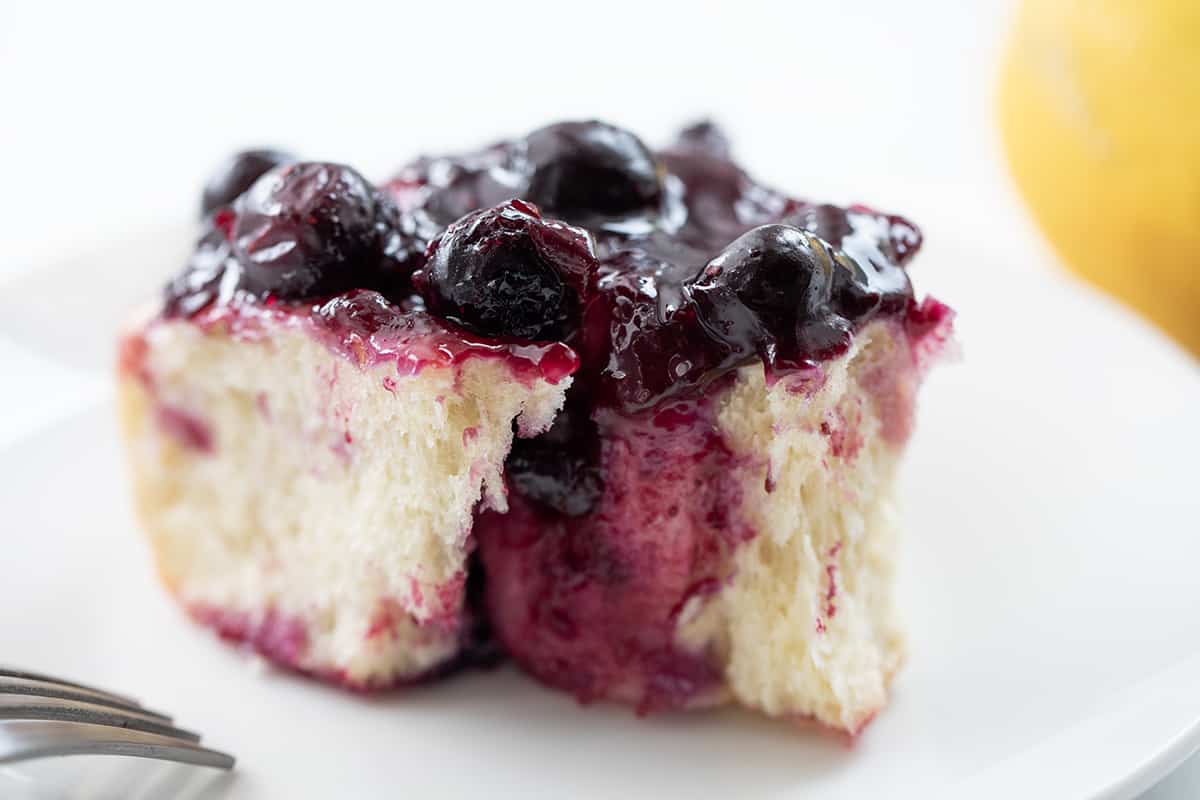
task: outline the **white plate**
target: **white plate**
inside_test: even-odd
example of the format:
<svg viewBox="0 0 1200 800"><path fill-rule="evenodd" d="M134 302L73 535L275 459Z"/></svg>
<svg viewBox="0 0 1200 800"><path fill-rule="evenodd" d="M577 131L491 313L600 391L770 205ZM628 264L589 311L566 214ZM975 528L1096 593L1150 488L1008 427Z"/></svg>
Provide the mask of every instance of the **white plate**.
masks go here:
<svg viewBox="0 0 1200 800"><path fill-rule="evenodd" d="M903 598L911 629L911 657L888 708L852 747L828 736L732 712L636 719L622 708L582 708L507 669L367 699L259 668L184 620L159 589L134 524L107 394L95 377L109 359L113 321L184 248L183 233L169 230L98 254L84 263L46 270L0 290L0 340L78 375L78 411L0 451L0 659L112 686L163 708L241 758L236 776L205 784L198 796L315 798L392 796L717 797L1014 797L1132 797L1200 745L1200 499L1194 464L1200 448L1200 380L1194 362L1117 307L1055 273L1020 223L997 210L984 226L944 211L945 203L909 203L931 241L914 270L916 282L959 308L964 359L932 375L902 482L908 531ZM77 796L135 796L121 767L105 760L105 772ZM143 796L181 793L176 774L160 771L136 784ZM0 771L0 795L32 790L25 769ZM6 385L4 393L39 393L42 388Z"/></svg>

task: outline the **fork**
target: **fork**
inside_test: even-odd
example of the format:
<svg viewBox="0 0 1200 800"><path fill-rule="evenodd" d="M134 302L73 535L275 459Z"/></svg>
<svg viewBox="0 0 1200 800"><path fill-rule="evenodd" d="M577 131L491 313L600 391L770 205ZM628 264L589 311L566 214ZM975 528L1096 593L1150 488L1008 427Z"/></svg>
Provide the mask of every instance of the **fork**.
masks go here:
<svg viewBox="0 0 1200 800"><path fill-rule="evenodd" d="M87 754L118 755L158 759L230 770L236 761L231 755L199 746L200 735L174 726L170 717L145 708L131 698L92 687L32 672L0 668L0 764L44 757Z"/></svg>

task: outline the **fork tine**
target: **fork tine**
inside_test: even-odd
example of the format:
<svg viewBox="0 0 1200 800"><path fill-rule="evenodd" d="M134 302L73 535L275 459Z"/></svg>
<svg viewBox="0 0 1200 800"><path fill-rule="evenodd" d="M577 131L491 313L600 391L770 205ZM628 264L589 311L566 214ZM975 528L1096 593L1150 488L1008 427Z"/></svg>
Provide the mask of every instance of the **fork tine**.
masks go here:
<svg viewBox="0 0 1200 800"><path fill-rule="evenodd" d="M4 720L0 722L0 765L33 758L70 755L116 755L149 758L227 769L234 767L235 759L227 754L201 747L192 742L156 734L105 725L57 720L46 721Z"/></svg>
<svg viewBox="0 0 1200 800"><path fill-rule="evenodd" d="M9 678L19 678L55 684L107 696L131 706L140 706L139 702L131 697L77 682L64 680L53 676L26 670L18 670L0 665L0 679Z"/></svg>
<svg viewBox="0 0 1200 800"><path fill-rule="evenodd" d="M171 717L145 708L136 702L120 696L78 685L61 683L55 680L43 680L39 678L15 677L0 676L0 694L17 694L47 697L91 703L134 712L158 718L168 724Z"/></svg>
<svg viewBox="0 0 1200 800"><path fill-rule="evenodd" d="M33 720L60 720L110 725L198 742L200 738L198 734L175 727L156 716L93 703L23 694L0 694L0 720L12 719Z"/></svg>

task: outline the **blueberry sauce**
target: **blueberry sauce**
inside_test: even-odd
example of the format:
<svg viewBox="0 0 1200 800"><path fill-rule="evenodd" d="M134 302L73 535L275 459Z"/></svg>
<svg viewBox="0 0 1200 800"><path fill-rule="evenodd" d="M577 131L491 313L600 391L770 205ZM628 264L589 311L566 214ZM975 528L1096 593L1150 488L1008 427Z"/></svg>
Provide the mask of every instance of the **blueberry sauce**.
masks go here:
<svg viewBox="0 0 1200 800"><path fill-rule="evenodd" d="M727 139L710 122L687 127L672 146L655 153L629 132L598 121L558 123L467 155L416 160L379 188L345 165L296 161L284 154L255 150L237 155L209 185L204 233L186 267L165 290L167 317L226 317L263 308L351 320L347 341L374 340L378 331L413 331L400 339L413 343L430 325L513 348L532 342L561 341L581 355L578 394L593 408L614 408L628 414L648 411L670 397L700 397L713 382L757 358L775 372L802 370L845 351L856 329L879 314L903 314L913 296L904 266L920 246L920 233L904 219L857 206L843 208L797 200L755 181L730 159ZM353 293L361 307L363 291L375 292L369 314L328 307Z"/></svg>
<svg viewBox="0 0 1200 800"><path fill-rule="evenodd" d="M485 587L489 617L504 649L534 676L587 702L605 697L634 704L642 713L670 708L702 706L716 699L721 677L705 653L689 652L675 645L676 626L690 599L715 591L727 578L732 550L755 534L738 513L742 493L737 460L722 441L708 403L702 400L672 400L652 415L623 416L610 409L600 410L596 424L603 434L581 439L598 450L593 460L578 458L579 443L568 443L565 459L547 458L543 464L571 463L576 470L602 469L604 474L567 496L543 486L537 494L525 491L520 474L509 478L514 487L508 514L485 512L476 520L475 535L488 579ZM514 456L521 459L540 439L515 447Z"/></svg>
<svg viewBox="0 0 1200 800"><path fill-rule="evenodd" d="M725 584L732 550L755 534L743 522L737 460L719 436L713 398L744 366L761 363L769 380L820 383L821 363L847 352L857 331L874 319L893 319L897 335L908 337L920 368L919 342L945 334L950 310L933 300L916 303L905 267L921 246L921 233L905 219L856 204L846 208L797 199L754 180L731 159L729 142L711 122L690 126L670 146L655 153L628 131L592 121L559 123L463 156L418 158L377 188L343 165L237 157L205 194L205 231L185 269L166 289L164 313L252 338L267 320L302 326L357 364L393 362L402 376L476 357L503 358L525 379L575 377L564 409L548 433L515 442L506 463L510 512L481 512L475 524L475 580L471 605L505 650L537 677L587 700L608 697L632 702L643 711L705 704L722 680L705 653L683 651L673 641L681 614ZM878 391L897 395L883 423L886 439L905 438L912 400L880 374ZM859 445L841 422L825 434L838 439L838 457L852 458Z"/></svg>

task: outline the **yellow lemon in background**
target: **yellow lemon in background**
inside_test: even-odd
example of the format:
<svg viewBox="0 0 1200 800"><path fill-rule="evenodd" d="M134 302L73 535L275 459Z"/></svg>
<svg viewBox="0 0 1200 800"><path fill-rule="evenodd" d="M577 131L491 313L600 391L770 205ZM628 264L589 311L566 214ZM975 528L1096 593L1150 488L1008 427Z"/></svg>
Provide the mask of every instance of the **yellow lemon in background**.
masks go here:
<svg viewBox="0 0 1200 800"><path fill-rule="evenodd" d="M1016 183L1046 235L1069 265L1090 280L1133 306L1200 355L1200 0L1025 0L1018 10L1003 66L999 97L1003 141Z"/></svg>

